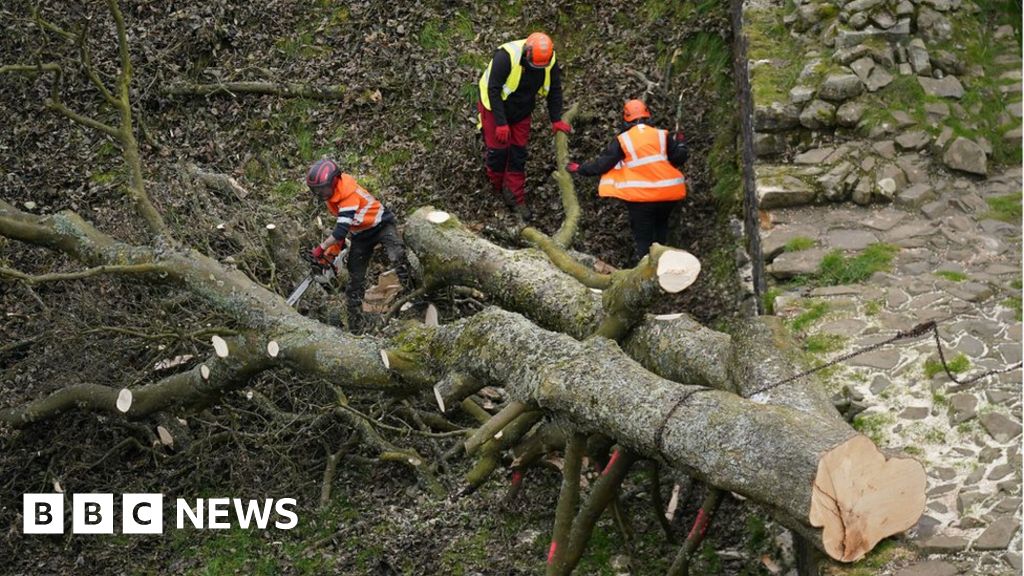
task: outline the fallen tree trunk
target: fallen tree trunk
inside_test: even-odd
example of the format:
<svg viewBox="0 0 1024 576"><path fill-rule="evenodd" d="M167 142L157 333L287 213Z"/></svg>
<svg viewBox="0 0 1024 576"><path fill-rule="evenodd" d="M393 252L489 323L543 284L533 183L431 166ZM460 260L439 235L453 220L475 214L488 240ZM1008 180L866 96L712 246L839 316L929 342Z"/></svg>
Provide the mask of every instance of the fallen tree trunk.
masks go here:
<svg viewBox="0 0 1024 576"><path fill-rule="evenodd" d="M673 382L648 372L609 340L598 337L582 341L541 329L515 313L492 309L457 323L435 328L407 327L391 342L355 337L302 316L284 304L282 298L194 250L140 247L113 240L70 212L47 217L23 213L0 200L0 234L61 250L90 265L155 263L161 267L152 276L198 294L277 345L279 361L341 386L395 391L426 390L449 374L505 387L515 399L566 418L581 430L599 432L644 456L662 459L677 469L765 504L788 526L803 533L834 558L849 561L859 558L881 538L906 529L918 519L923 501L924 475L916 461L897 459L887 462L874 446L838 418L827 418L781 406L757 404L729 392ZM546 264L536 251L504 251L473 238L453 221L429 226L467 236L442 250L418 249L427 270L461 271L475 264L492 279L488 291L504 289L505 298L522 305L533 303L551 312L551 320L573 326L599 327L603 311L596 295ZM540 271L549 281L526 289L500 280L510 269L521 275ZM553 306L550 297L562 294L573 296L594 317L567 318L568 303ZM695 357L724 353L685 336L679 346ZM476 258L466 260L467 245ZM719 338L706 340L721 349Z"/></svg>
<svg viewBox="0 0 1024 576"><path fill-rule="evenodd" d="M838 418L822 418L782 406L759 404L724 391L676 383L653 375L623 353L613 342L599 337L580 342L568 336L541 330L520 315L492 308L471 318L438 328L419 328L404 337L401 346L385 353L423 359L437 375L453 371L490 383L502 383L513 397L569 419L581 430L606 434L637 453L662 458L675 468L722 489L736 492L768 506L782 523L802 533L837 560L858 560L882 538L912 527L923 511L925 476L917 461L897 457L888 461L870 442ZM821 520L832 513L835 521Z"/></svg>

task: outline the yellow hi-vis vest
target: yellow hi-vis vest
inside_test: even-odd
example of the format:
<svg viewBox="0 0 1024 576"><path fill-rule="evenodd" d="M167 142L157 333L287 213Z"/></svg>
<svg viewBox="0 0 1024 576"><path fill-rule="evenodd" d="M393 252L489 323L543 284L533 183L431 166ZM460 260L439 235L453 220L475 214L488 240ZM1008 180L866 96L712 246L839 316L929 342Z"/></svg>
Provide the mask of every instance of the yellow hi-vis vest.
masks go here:
<svg viewBox="0 0 1024 576"><path fill-rule="evenodd" d="M637 124L618 136L620 146L624 153L624 159L603 175L600 181L598 192L600 197L613 197L632 202L653 202L683 200L687 194L684 174L669 162L667 142L669 132L642 124Z"/></svg>
<svg viewBox="0 0 1024 576"><path fill-rule="evenodd" d="M511 67L510 72L504 83L501 96L503 101L517 89L523 72L523 67L521 63L521 58L525 39L504 43L500 48L505 50L510 55ZM480 99L485 109L492 110L488 93L489 78L493 62L490 62L479 80ZM551 61L545 69L545 77L543 85L538 91L538 96L545 97L550 90L551 76L551 71L556 61L556 54L553 53Z"/></svg>

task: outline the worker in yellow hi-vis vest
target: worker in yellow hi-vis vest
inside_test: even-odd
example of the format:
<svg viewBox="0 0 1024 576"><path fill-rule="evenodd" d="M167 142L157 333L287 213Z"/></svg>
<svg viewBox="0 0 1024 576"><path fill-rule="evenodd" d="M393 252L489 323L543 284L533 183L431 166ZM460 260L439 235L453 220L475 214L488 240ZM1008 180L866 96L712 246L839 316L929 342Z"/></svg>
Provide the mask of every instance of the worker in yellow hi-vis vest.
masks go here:
<svg viewBox="0 0 1024 576"><path fill-rule="evenodd" d="M652 243L666 244L669 218L686 195L685 177L678 168L686 162L688 154L683 133L673 133L648 125L651 114L642 100L629 100L624 107L625 128L598 158L583 164L569 162L566 168L572 175L601 176L598 191L599 196L617 198L625 202L635 243L635 255L634 264L647 255Z"/></svg>
<svg viewBox="0 0 1024 576"><path fill-rule="evenodd" d="M546 97L549 117L554 131L571 132L571 126L562 120L562 94L560 72L552 40L545 33L535 32L525 39L505 43L496 50L490 63L479 80L480 99L478 106L486 151L485 164L486 172L496 194L500 194L506 205L527 221L533 216L526 204L525 189L525 169L531 117L538 96Z"/></svg>

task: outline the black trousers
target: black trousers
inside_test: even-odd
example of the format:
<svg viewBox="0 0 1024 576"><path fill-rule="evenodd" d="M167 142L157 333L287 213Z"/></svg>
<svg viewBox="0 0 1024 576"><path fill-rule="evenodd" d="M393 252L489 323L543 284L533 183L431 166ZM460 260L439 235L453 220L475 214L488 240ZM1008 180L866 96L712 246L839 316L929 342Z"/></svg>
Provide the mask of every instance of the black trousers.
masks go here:
<svg viewBox="0 0 1024 576"><path fill-rule="evenodd" d="M681 201L647 202L626 202L630 224L635 244L634 265L647 255L652 244L656 242L665 246L667 240L670 216L679 205Z"/></svg>
<svg viewBox="0 0 1024 576"><path fill-rule="evenodd" d="M375 247L379 244L383 245L390 263L394 266L401 285L406 289L412 289L410 267L405 252L405 248L393 220L383 222L374 228L352 236L350 250L347 260L347 269L349 273L349 279L346 289L347 304L350 311L360 309L365 294L366 273Z"/></svg>

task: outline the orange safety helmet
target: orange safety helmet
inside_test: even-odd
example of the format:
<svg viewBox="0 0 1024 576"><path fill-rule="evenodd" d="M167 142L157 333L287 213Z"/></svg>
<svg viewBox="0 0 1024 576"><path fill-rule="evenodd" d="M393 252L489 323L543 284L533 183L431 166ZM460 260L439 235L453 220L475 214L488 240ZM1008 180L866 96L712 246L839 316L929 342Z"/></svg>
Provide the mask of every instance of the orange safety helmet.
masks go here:
<svg viewBox="0 0 1024 576"><path fill-rule="evenodd" d="M634 99L626 102L623 111L624 122L632 122L641 118L650 118L651 114L644 102L638 99Z"/></svg>
<svg viewBox="0 0 1024 576"><path fill-rule="evenodd" d="M553 43L550 37L544 33L540 32L534 32L528 36L524 43L523 52L523 56L525 61L530 67L539 69L546 68L550 63L553 57L554 51Z"/></svg>

